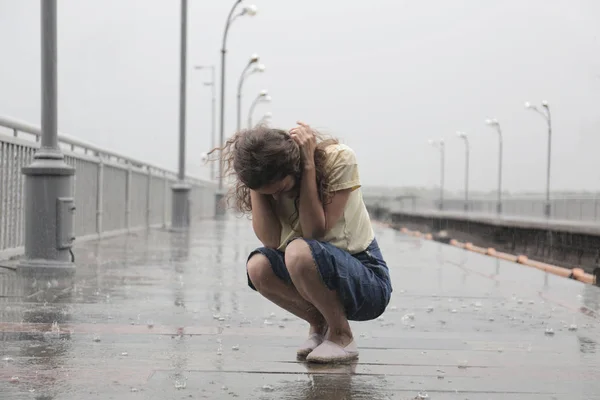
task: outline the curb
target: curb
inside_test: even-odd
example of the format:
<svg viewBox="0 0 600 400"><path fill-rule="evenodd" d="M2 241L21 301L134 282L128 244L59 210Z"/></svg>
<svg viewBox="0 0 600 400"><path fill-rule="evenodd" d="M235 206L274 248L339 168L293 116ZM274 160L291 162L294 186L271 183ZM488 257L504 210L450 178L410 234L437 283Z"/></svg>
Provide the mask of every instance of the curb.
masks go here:
<svg viewBox="0 0 600 400"><path fill-rule="evenodd" d="M597 284L595 276L586 272L580 268L575 268L571 269L529 259L526 255L513 255L508 253L500 252L493 248L485 248L476 246L469 242L463 243L455 239L451 239L444 235L433 235L429 233L425 234L418 231L412 231L404 227L400 227L399 231L410 236L421 238L427 240L437 241L480 254L489 256L531 267L562 277L576 280L583 283L595 285ZM382 224L388 227L395 228L390 224Z"/></svg>

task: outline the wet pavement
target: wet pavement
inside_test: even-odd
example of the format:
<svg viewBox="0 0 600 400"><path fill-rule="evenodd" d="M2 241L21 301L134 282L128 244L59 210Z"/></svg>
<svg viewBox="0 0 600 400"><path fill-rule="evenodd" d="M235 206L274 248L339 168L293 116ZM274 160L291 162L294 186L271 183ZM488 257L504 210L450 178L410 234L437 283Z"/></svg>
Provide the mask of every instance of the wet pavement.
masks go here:
<svg viewBox="0 0 600 400"><path fill-rule="evenodd" d="M224 221L198 221L190 234L176 234L160 230L80 244L75 250L77 273L71 278L43 276L23 277L8 269L0 269L0 399L336 399L596 399L600 397L600 326L599 322L600 292L598 288L464 250L407 236L382 226L376 226L379 243L391 269L394 291L389 308L379 320L352 324L361 353L359 363L339 366L313 366L295 360L295 349L306 337L306 324L268 302L247 287L244 263L249 252L258 245L247 219L230 218Z"/></svg>

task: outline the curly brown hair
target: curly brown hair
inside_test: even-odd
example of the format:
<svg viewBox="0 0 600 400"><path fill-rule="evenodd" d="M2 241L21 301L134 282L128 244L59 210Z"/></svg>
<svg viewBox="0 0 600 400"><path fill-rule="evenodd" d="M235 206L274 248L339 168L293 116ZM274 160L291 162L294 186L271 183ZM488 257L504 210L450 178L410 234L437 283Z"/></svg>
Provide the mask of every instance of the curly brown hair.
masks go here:
<svg viewBox="0 0 600 400"><path fill-rule="evenodd" d="M288 176L294 176L297 188L302 178L301 153L299 148L287 131L269 127L262 124L251 129L243 130L235 134L220 148L212 149L209 155L219 150L223 178L233 177L235 181L227 196L227 205L232 200L237 211L247 214L251 213L252 209L250 191L255 190L283 179ZM329 146L339 143L337 139L324 137L321 133L315 132L317 139L317 147L315 151L315 165L317 185L319 198L324 205L330 201L332 195L329 191L329 179L326 169L327 155L325 149ZM296 215L292 218L297 219L299 194L295 197Z"/></svg>

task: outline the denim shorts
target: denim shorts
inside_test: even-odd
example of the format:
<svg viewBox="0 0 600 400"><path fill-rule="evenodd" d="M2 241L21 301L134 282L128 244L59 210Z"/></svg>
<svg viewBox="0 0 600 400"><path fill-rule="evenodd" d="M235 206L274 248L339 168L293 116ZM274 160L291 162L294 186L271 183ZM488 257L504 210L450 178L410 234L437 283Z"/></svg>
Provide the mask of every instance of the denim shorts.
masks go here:
<svg viewBox="0 0 600 400"><path fill-rule="evenodd" d="M366 250L355 254L351 254L329 243L310 239L302 239L309 245L315 263L323 281L328 288L337 291L346 313L347 319L355 321L363 321L372 320L382 315L390 301L392 289L388 267L382 255L376 239L373 240ZM285 263L284 253L273 248L259 247L249 255L248 260L257 253L263 254L269 261L275 275L288 284L293 284ZM254 291L256 289L248 276L248 284Z"/></svg>

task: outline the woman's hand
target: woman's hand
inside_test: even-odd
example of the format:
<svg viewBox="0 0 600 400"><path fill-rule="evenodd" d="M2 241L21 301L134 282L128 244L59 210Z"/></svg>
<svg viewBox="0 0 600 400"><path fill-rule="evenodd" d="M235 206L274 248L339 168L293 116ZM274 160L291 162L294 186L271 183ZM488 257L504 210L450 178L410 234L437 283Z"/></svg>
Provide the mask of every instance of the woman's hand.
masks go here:
<svg viewBox="0 0 600 400"><path fill-rule="evenodd" d="M301 151L304 167L310 168L314 167L314 156L317 143L316 142L316 137L315 133L311 127L303 122L297 121L299 126L290 130L290 136L298 145Z"/></svg>

